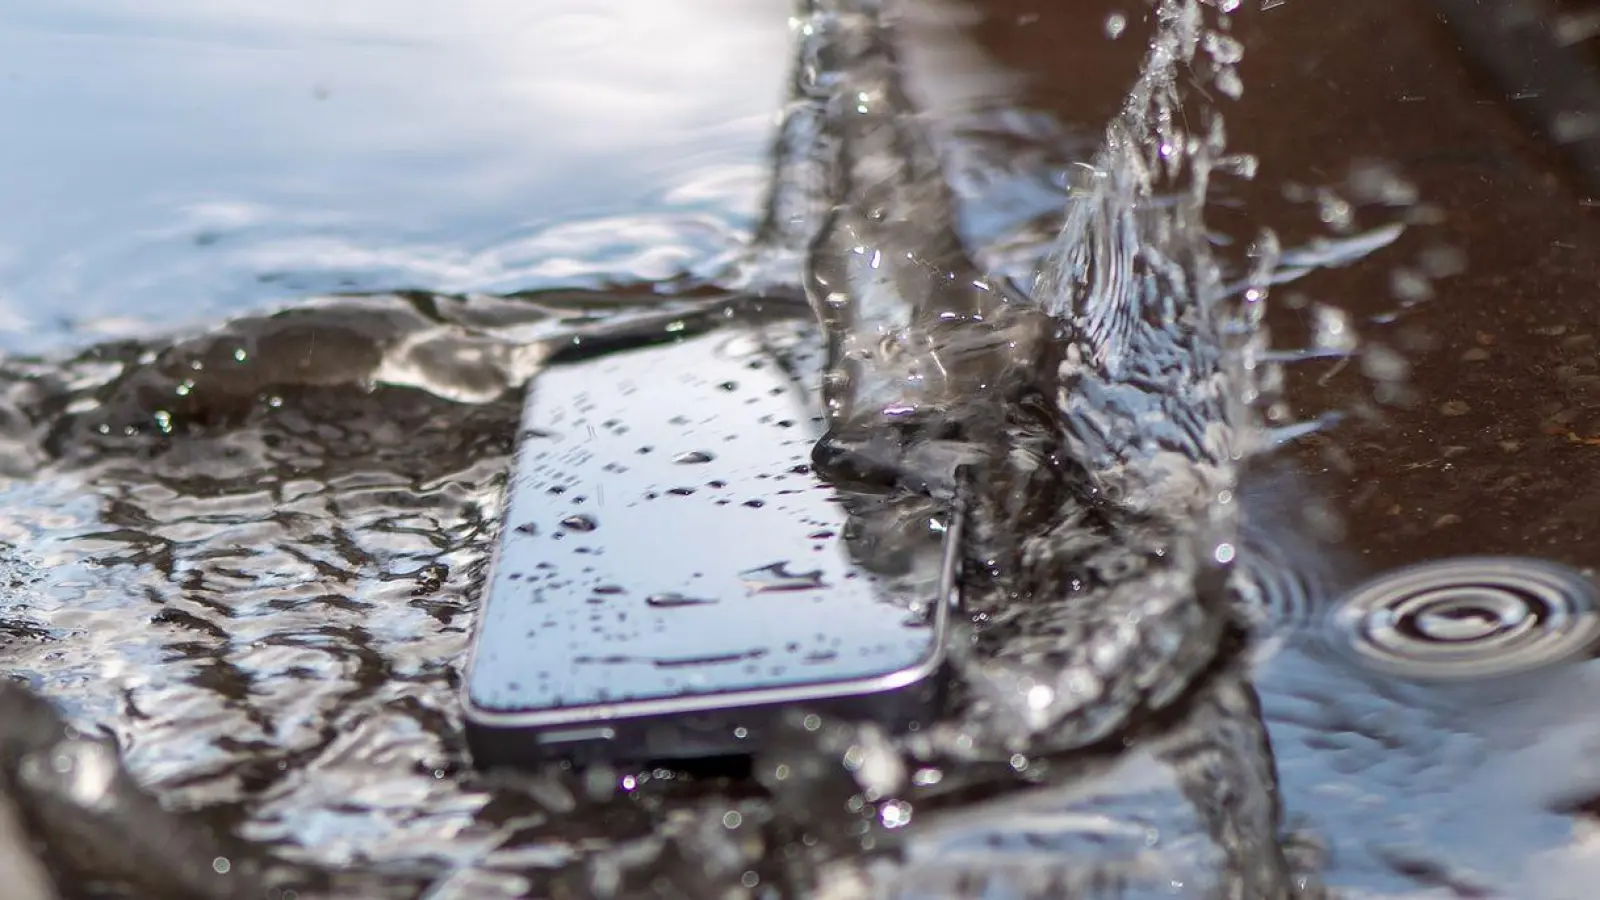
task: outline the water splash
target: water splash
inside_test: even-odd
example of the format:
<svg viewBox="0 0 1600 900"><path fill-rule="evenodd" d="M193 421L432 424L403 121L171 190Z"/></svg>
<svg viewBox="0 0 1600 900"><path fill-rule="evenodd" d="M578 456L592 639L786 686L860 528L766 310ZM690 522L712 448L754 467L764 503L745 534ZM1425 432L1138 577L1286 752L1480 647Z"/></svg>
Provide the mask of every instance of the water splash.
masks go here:
<svg viewBox="0 0 1600 900"><path fill-rule="evenodd" d="M1055 400L1062 413L1069 454L1083 466L1098 492L1138 512L1182 517L1210 507L1235 485L1237 463L1259 447L1259 427L1250 405L1263 399L1257 359L1266 342L1261 326L1266 276L1277 266L1273 237L1266 235L1257 249L1258 267L1236 304L1229 304L1220 269L1209 248L1203 216L1212 173L1225 151L1223 119L1215 108L1184 108L1177 84L1179 68L1194 62L1198 46L1225 38L1226 16L1217 16L1215 28L1205 28L1201 3L1165 1L1157 4L1158 27L1142 75L1120 115L1108 127L1105 147L1090 168L1089 183L1071 207L1056 260L1043 271L1034 294L1044 309L1064 323ZM1181 123L1196 121L1191 133Z"/></svg>
<svg viewBox="0 0 1600 900"><path fill-rule="evenodd" d="M226 327L192 341L102 347L67 365L9 366L0 414L20 423L35 474L66 495L86 484L94 509L64 524L62 505L12 495L11 518L41 520L55 633L21 652L46 689L81 703L80 719L115 723L134 771L174 806L204 807L276 853L328 867L366 860L440 896L599 896L651 892L662 882L691 896L872 896L885 883L918 888L889 853L948 807L959 812L980 797L1043 785L1071 798L1094 757L1054 758L1049 754L1138 728L1181 692L1200 693L1175 729L1177 790L1142 808L1193 806L1195 822L1163 823L1168 875L1240 885L1243 896L1285 894L1272 766L1248 688L1235 671L1196 687L1195 671L1217 653L1232 559L1252 558L1231 491L1242 461L1260 448L1254 408L1274 393L1268 367L1251 365L1260 305L1279 252L1267 235L1228 289L1200 222L1210 172L1250 168L1223 153L1219 124L1180 134L1179 73L1201 54L1236 62L1220 10L1162 2L1146 71L1060 232L1053 273L1030 301L976 264L984 249L963 247L934 146L899 83L888 21L878 3L817 2L796 16L798 62L773 205L740 284L781 296L787 264L825 315L837 377L826 386L837 447L872 449L892 488L861 520L867 542L893 548L896 533L938 526L938 504L903 492L953 490L959 466L979 471L971 602L977 620L960 720L897 744L874 729L818 720L770 757L772 799L729 799L730 783L639 771L610 782L558 771L506 782L464 776L452 684L516 420L512 390L551 354L593 353L721 315L717 303L678 284L645 291L651 310L624 309L610 289L560 298L364 298ZM1092 840L1048 864L992 853L934 871L929 890L968 896L986 889L1053 897L1132 870L1105 865ZM341 342L302 370L291 352L230 359L240 337L273 335L288 322ZM1069 347L1079 347L1069 399L1095 397L1087 407L1058 403ZM134 576L110 585L65 557ZM1205 844L1223 853L1187 868L1183 848ZM1024 844L1035 836L1022 824L997 830ZM79 648L62 639L71 627L96 636ZM1033 536L1017 553L1001 537Z"/></svg>
<svg viewBox="0 0 1600 900"><path fill-rule="evenodd" d="M1012 490L979 498L979 530L994 581L976 605L984 618L973 653L959 659L972 698L967 723L949 738L954 749L967 753L1036 752L1094 743L1125 727L1137 712L1162 708L1181 695L1218 651L1230 617L1228 580L1240 547L1238 481L1243 461L1268 445L1260 411L1276 393L1262 323L1264 298L1277 258L1276 240L1267 232L1250 248L1253 261L1242 292L1225 290L1222 267L1212 254L1203 215L1214 170L1249 171L1226 151L1223 120L1217 108L1185 103L1179 89L1179 70L1197 71L1199 54L1209 59L1212 84L1229 96L1239 92L1230 78L1240 54L1225 12L1198 3L1161 0L1143 70L1068 212L1054 255L1034 287L1033 300L1055 325L1050 339L1041 343L1033 401L1017 405L1007 419L1007 445L980 478Z"/></svg>
<svg viewBox="0 0 1600 900"><path fill-rule="evenodd" d="M835 434L874 433L886 422L951 421L996 392L1026 353L1013 352L1030 334L1016 324L1023 309L1018 297L977 269L958 235L953 198L932 141L905 92L889 23L876 4L851 0L820 0L802 6L808 12L800 21L800 91L807 100L806 113L820 128L812 158L826 202L810 233L805 270L806 292L827 333L829 361L824 388L825 410Z"/></svg>

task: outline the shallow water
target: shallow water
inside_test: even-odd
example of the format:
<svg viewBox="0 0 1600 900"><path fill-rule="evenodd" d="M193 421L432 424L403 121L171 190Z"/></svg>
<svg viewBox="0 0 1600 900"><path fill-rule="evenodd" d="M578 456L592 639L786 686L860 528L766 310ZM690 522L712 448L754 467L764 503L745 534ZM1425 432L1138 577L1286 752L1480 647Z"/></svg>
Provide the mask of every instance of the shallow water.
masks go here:
<svg viewBox="0 0 1600 900"><path fill-rule="evenodd" d="M621 280L659 280L712 268L736 247L758 204L774 98L782 88L786 40L783 2L738 3L708 0L664 14L638 13L626 4L542 4L536 11L492 0L441 10L429 4L353 3L332 14L313 4L251 3L220 14L205 4L176 0L153 7L137 3L22 3L12 7L1 35L8 84L0 116L18 126L0 167L0 186L11 208L0 231L0 271L7 350L80 345L96 334L158 333L176 327L204 327L232 315L316 293L418 287L440 292L523 290Z"/></svg>
<svg viewBox="0 0 1600 900"><path fill-rule="evenodd" d="M1283 202L1280 175L1195 190L1188 169L1141 183L1098 149L1123 97L1167 88L1144 53L1151 26L1130 8L1126 35L1105 41L1105 8L1048 15L996 5L978 22L933 6L901 31L910 92L874 45L818 71L882 86L868 117L909 137L885 151L862 126L851 202L896 212L840 222L849 239L797 245L830 204L808 173L830 165L813 127L850 142L793 96L776 154L779 215L763 215L775 120L795 49L781 5L707 3L662 19L589 6L550 18L487 2L453 13L344 6L338 20L277 5L220 19L198 6L23 8L0 33L25 88L0 100L33 126L1 151L3 347L0 650L9 673L55 703L84 734L112 737L131 776L188 826L140 808L136 793L101 807L72 792L96 761L91 743L57 772L6 773L36 806L69 895L260 896L254 877L312 896L957 896L1316 896L1585 896L1597 731L1585 665L1468 682L1411 681L1363 670L1325 620L1338 591L1391 564L1443 553L1535 553L1580 566L1592 561L1580 475L1554 525L1473 537L1470 498L1452 508L1403 473L1436 470L1488 485L1509 476L1474 456L1516 440L1545 455L1584 445L1583 325L1536 321L1569 357L1560 445L1469 429L1421 442L1403 434L1462 427L1517 386L1483 381L1467 407L1429 367L1429 347L1499 347L1416 308L1433 342L1405 342L1391 275L1405 254L1459 238L1376 196L1341 235L1336 201ZM876 433L903 408L983 423L986 409L1020 409L1001 429L1015 444L996 483L1039 490L993 495L971 595L979 616L964 708L919 743L836 722L797 722L748 773L609 772L475 775L466 760L455 689L499 512L523 385L557 344L648 332L753 302L805 316L799 288L849 280L828 340L854 363L830 395L838 434ZM1403 436L1320 430L1267 456L1273 430L1382 396L1384 367L1328 373L1340 345L1320 302L1413 360L1411 407L1389 407ZM971 402L1028 370L1011 352L1041 335L1034 302L1090 336L1064 419L1024 404ZM1150 627L1129 645L1150 677L1124 692L1109 666L1110 704L1018 703L1113 640L1108 609L1140 614ZM1062 281L1031 276L1087 245L1104 299L1164 255L1186 281L1158 292L1199 319L1161 319L1146 300L1070 302ZM1236 284L1269 290L1276 347L1324 341L1287 368L1291 412L1275 408L1274 377ZM1320 19L1277 9L1239 14L1238 34L1272 61ZM1182 116L1223 109L1233 149L1293 156L1302 137L1252 144L1249 68L1240 105L1187 105ZM1099 79L1046 81L1028 40L1082 42ZM934 490L971 443L933 443L891 463ZM1222 543L1239 553L1232 605L1194 589ZM932 274L851 268L866 243L932 260ZM951 303L999 325L976 341L938 332ZM1283 229L1278 270L1240 254L1265 224ZM972 376L936 384L914 367L932 345ZM942 284L951 271L973 275L1019 319ZM1395 154L1425 200L1443 194L1418 160ZM67 79L76 52L123 76ZM1564 480L1532 461L1509 493ZM1356 155L1390 153L1377 142L1328 150L1341 173ZM873 358L862 334L895 336L902 351ZM955 188L946 195L925 169L936 147ZM1065 456L1073 474L1039 479L1040 461ZM1166 634L1188 649L1149 663ZM1095 163L1100 181L1070 177L1074 163ZM1341 488L1338 459L1367 476ZM1364 196L1325 168L1319 183ZM1202 220L1236 243L1203 240Z"/></svg>

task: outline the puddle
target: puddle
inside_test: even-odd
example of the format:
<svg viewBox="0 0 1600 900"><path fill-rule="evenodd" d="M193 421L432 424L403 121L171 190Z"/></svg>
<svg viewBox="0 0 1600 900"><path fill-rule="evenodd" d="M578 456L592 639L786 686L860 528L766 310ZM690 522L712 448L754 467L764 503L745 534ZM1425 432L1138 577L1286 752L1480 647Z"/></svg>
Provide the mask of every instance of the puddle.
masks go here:
<svg viewBox="0 0 1600 900"><path fill-rule="evenodd" d="M34 124L0 152L0 453L0 668L60 710L60 722L19 689L1 688L0 768L68 896L592 897L1506 896L1585 897L1600 776L1592 763L1593 513L1589 227L1470 92L1434 70L1399 63L1375 86L1322 47L1362 41L1400 61L1438 53L1423 25L1374 2L1344 12L1175 0L1056 11L929 4L885 31L875 4L817 0L784 29L784 4L696 3L662 16L606 6L530 11L485 0L452 12L355 5L332 18L292 4L229 13L171 0L153 9L23 7L0 30L15 82L0 107ZM636 440L617 460L572 457L558 422L521 440L552 448L532 473L541 507L513 515L513 540L543 550L507 577L528 591L580 589L593 600L569 626L618 633L670 615L706 623L861 587L829 555L840 547L890 563L940 526L937 503L959 491L975 504L950 717L911 736L796 710L748 769L475 773L467 764L457 689L494 541L527 381L568 398L574 422ZM629 418L584 417L601 405L546 366L670 335L708 335L755 306L772 319L815 320L768 370L716 374L717 410L670 408L671 383L636 377ZM615 531L685 526L711 505L799 530L745 565L746 604L669 559L644 561L684 582L672 593L584 568ZM665 646L627 658L561 642L571 662L652 683L726 666L757 680L897 649L832 645L809 636L721 655ZM1407 588L1340 596L1405 563L1510 554L1564 563L1538 578L1486 578L1443 598ZM1386 110L1387 125L1348 121L1339 139L1282 120L1298 90L1306 107ZM794 460L755 472L737 436L756 427L792 435ZM803 384L811 410L777 409L763 387L780 375ZM813 468L879 501L828 502ZM1286 59L1328 67L1325 95ZM1064 34L1089 35L1075 64L1058 53Z"/></svg>
<svg viewBox="0 0 1600 900"><path fill-rule="evenodd" d="M14 9L0 35L10 84L0 115L23 126L0 158L0 189L13 209L0 226L0 318L10 352L79 345L104 337L209 327L224 318L320 293L420 288L439 293L515 291L662 280L714 271L734 254L759 207L772 105L785 77L785 3L708 0L664 14L641 14L629 4L543 4L536 14L516 3L477 0L447 16L425 3L349 5L331 16L312 4L257 5L226 15L185 0L155 6L118 2L91 8L27 2Z"/></svg>

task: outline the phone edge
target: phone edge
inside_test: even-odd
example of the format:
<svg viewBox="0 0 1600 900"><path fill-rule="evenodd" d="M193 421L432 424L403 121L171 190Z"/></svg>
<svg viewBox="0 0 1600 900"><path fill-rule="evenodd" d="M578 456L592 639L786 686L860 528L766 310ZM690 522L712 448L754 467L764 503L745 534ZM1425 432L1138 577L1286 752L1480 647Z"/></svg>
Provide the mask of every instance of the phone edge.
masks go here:
<svg viewBox="0 0 1600 900"><path fill-rule="evenodd" d="M933 605L929 654L915 665L872 676L774 688L763 688L537 711L488 710L473 702L471 687L488 605L500 560L509 507L502 510L495 545L485 575L457 691L468 747L477 766L520 765L562 758L690 758L751 752L760 741L714 742L728 745L716 753L669 752L659 755L627 752L627 746L651 741L620 739L626 732L676 724L675 719L740 711L754 723L757 709L771 715L798 703L856 718L887 719L898 727L913 727L936 713L944 691L941 677L947 665L952 616L960 607L959 567L966 512L960 491L948 509L948 522L941 540L939 589ZM590 739L548 741L551 732L586 732ZM514 454L508 481L520 467L523 445ZM701 722L697 731L739 731Z"/></svg>

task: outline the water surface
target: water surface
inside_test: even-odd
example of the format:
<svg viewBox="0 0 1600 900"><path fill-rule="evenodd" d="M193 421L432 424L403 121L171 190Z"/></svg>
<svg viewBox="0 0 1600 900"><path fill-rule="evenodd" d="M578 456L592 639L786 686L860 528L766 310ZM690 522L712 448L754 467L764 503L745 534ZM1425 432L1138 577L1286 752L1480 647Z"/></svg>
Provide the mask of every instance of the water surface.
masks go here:
<svg viewBox="0 0 1600 900"><path fill-rule="evenodd" d="M618 8L341 6L338 15L275 4L217 14L200 4L24 6L5 25L8 121L27 122L0 152L0 302L3 306L0 654L9 673L55 703L84 734L112 736L131 777L188 825L147 814L141 830L30 781L59 851L51 862L73 896L225 895L261 869L309 896L1316 896L1584 896L1594 789L1588 664L1555 667L1521 678L1445 685L1380 676L1353 664L1321 621L1342 588L1395 564L1434 555L1503 552L1590 566L1590 228L1532 141L1472 88L1432 23L1374 1L1331 11L1289 3L1233 14L1171 1L1164 27L1137 8L933 7L903 27L905 77L870 41L818 70L878 87L861 119L827 119L831 81L796 86L784 7L707 2L660 14ZM974 549L979 620L960 711L923 740L896 741L872 728L800 719L745 776L661 771L478 776L465 759L455 687L500 506L522 388L557 342L652 330L746 302L759 289L802 314L799 286L849 282L829 340L859 351L886 334L908 349L852 367L832 420L853 441L905 406L980 423L998 408L1007 440L988 542ZM1026 378L1074 377L1065 406L971 403L1014 371L986 354L1022 334L1051 362ZM832 218L834 242L794 244L840 205L805 173L829 165L819 128L860 150L850 202L896 215ZM1194 77L1147 52L1228 28L1246 47L1237 103L1213 66ZM1108 704L1071 702L1069 674L1121 647L1157 675L1106 662ZM891 464L933 486L969 445L932 439ZM1429 274L1427 303L1401 277L1438 247L1468 251L1473 275ZM1407 360L1408 372L1340 361L1339 322ZM967 362L972 378L933 384L916 365L930 345ZM1221 115L1227 140L1172 154L1161 143ZM938 262L932 269L864 267L866 242ZM1224 544L1248 577L1199 591ZM947 311L1016 329L940 331ZM1274 431L1354 409L1348 429ZM1040 308L1074 327L1074 344L1028 315ZM1128 641L1106 610L1148 614ZM1265 320L1238 305L1251 286L1267 293ZM1264 326L1288 365L1279 398ZM1227 70L1233 49L1214 40L1200 55ZM867 9L843 35L876 34ZM909 137L887 151L873 122ZM1196 185L1196 160L1226 171Z"/></svg>

